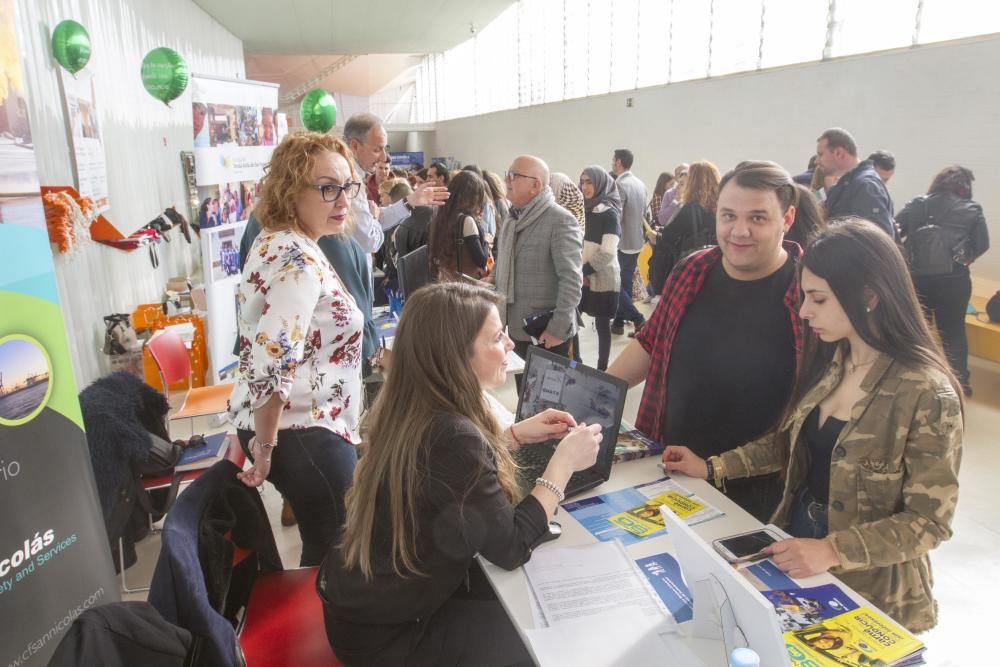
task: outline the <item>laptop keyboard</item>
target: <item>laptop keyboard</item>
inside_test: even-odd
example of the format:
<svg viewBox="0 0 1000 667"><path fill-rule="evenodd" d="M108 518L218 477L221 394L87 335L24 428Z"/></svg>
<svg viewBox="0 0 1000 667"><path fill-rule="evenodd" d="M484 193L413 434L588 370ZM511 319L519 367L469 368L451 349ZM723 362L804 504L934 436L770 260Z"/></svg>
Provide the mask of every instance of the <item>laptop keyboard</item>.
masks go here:
<svg viewBox="0 0 1000 667"><path fill-rule="evenodd" d="M554 452L556 440L546 444L525 446L512 451L512 455L519 468L518 475L523 489L528 493L534 485L535 479L543 475L545 469ZM575 472L567 483L567 496L592 487L605 481L605 477L592 469Z"/></svg>

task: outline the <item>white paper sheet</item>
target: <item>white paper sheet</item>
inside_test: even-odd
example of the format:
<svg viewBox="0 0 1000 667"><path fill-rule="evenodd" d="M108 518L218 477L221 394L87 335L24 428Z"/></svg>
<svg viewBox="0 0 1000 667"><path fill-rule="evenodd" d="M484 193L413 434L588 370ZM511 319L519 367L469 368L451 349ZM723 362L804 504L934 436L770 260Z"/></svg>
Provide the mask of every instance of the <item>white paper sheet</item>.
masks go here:
<svg viewBox="0 0 1000 667"><path fill-rule="evenodd" d="M621 545L616 542L601 542L579 547L537 550L524 566L528 581L546 622L551 626L570 620L613 611L627 620L651 619L660 624L660 630L668 631L676 627L671 619L664 615L643 581L642 576Z"/></svg>
<svg viewBox="0 0 1000 667"><path fill-rule="evenodd" d="M679 634L658 632L659 624L653 618L635 618L634 614L613 611L565 621L551 627L524 631L539 664L543 667L581 666L620 667L704 667L703 663L692 653Z"/></svg>

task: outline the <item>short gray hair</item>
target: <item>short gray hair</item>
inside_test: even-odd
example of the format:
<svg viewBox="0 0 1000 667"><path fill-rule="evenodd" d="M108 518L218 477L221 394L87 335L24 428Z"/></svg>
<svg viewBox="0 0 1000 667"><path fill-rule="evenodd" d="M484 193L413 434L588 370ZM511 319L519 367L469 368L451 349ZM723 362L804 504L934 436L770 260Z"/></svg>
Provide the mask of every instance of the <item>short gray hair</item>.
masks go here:
<svg viewBox="0 0 1000 667"><path fill-rule="evenodd" d="M382 120L375 115L370 113L360 113L352 116L348 119L344 127L343 134L344 141L349 143L351 140L355 140L362 144L366 142L368 133L374 128L382 125Z"/></svg>

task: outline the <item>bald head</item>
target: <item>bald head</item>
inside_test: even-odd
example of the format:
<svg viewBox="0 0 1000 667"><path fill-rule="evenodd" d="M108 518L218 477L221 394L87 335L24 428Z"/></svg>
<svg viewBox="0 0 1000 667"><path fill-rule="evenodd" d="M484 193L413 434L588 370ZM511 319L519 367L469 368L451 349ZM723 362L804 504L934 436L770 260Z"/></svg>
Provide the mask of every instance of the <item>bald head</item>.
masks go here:
<svg viewBox="0 0 1000 667"><path fill-rule="evenodd" d="M549 168L543 160L534 156L523 155L516 158L511 165L507 178L508 198L514 207L521 208L525 206L539 194L548 185L550 176Z"/></svg>

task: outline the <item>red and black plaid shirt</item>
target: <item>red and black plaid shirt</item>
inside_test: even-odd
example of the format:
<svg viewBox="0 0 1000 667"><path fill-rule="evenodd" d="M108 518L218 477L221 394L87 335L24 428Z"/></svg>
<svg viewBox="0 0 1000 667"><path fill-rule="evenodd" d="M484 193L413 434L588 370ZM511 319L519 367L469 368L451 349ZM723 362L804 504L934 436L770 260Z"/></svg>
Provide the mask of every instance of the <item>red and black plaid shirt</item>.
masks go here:
<svg viewBox="0 0 1000 667"><path fill-rule="evenodd" d="M672 349L680 323L687 308L696 298L710 269L720 260L722 254L718 246L692 254L677 265L667 278L661 299L652 315L635 338L651 358L651 364L636 419L636 428L658 441L662 437L663 423L667 402L667 378ZM784 302L793 332L797 366L801 350L802 332L798 312L800 301L800 289L797 271L784 296ZM783 247L797 263L802 254L801 248L795 242L785 241Z"/></svg>

